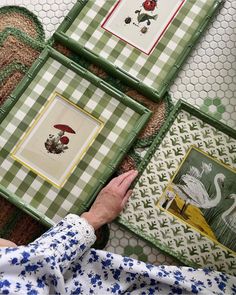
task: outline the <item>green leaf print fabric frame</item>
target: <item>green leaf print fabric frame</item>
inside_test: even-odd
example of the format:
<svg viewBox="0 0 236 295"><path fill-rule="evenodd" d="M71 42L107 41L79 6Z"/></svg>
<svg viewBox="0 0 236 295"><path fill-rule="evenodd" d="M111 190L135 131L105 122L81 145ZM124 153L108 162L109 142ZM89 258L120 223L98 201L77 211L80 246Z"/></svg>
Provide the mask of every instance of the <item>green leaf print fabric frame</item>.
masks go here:
<svg viewBox="0 0 236 295"><path fill-rule="evenodd" d="M110 11L118 1L114 0L106 1L107 0L93 1L79 0L59 27L54 36L58 41L88 58L90 61L100 65L112 75L116 76L135 89L154 100L159 100L168 89L168 87L199 37L207 25L210 19L222 2L221 0L187 0L174 18L151 54L147 55L131 45L121 40L101 27L104 20Z"/></svg>
<svg viewBox="0 0 236 295"><path fill-rule="evenodd" d="M1 116L0 137L1 148L0 157L0 190L1 194L45 224L52 225L70 212L81 214L90 206L96 195L110 177L138 134L149 118L151 113L148 109L129 98L125 95L76 64L52 48L48 47L42 53L17 89L11 96L10 102L4 106ZM58 93L69 101L103 122L104 126L74 170L62 188L57 188L29 169L13 159L10 154L16 145L27 131L34 123L35 119L43 110L46 103L53 93Z"/></svg>
<svg viewBox="0 0 236 295"><path fill-rule="evenodd" d="M132 231L159 248L177 258L185 264L194 267L209 267L218 270L224 271L230 274L236 275L236 251L229 248L197 229L168 211L157 205L166 190L169 183L173 181L177 172L185 160L186 155L191 147L199 149L204 153L210 155L210 161L216 167L220 168L226 176L225 181L225 185L222 189L222 201L227 210L234 204L232 198L236 193L235 182L236 184L236 132L232 129L192 107L183 101L179 101L174 108L166 122L147 153L144 160L139 167L141 174L134 187L134 191L125 209L120 215L118 219L119 223ZM217 230L224 230L224 224L222 224L221 215L216 215L215 219L211 225L220 222ZM229 231L231 242L236 238L235 232ZM202 162L201 158L195 157L195 163L199 162L198 168ZM213 185L213 191L215 195L214 185Z"/></svg>

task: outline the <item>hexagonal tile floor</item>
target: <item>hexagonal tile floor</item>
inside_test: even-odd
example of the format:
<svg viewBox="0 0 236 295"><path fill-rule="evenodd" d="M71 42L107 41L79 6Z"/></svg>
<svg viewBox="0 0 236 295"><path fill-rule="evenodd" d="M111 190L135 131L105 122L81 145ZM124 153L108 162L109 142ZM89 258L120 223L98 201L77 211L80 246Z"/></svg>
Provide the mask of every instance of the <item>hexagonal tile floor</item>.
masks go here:
<svg viewBox="0 0 236 295"><path fill-rule="evenodd" d="M224 5L217 15L210 24L184 64L170 88L170 92L174 102L181 98L192 104L230 126L236 129L236 17L236 8L235 1L225 1ZM179 264L174 259L162 253L145 242L139 239L113 222L110 226L110 238L105 250L133 257L156 264ZM36 14L44 26L47 38L51 36L76 1L77 0L1 0L0 7L6 5L13 5L24 6Z"/></svg>
<svg viewBox="0 0 236 295"><path fill-rule="evenodd" d="M170 91L173 100L176 101L181 98L183 99L231 127L236 129L236 21L235 17L236 13L236 8L235 1L225 1L224 5L213 19L205 32L198 42L171 86Z"/></svg>

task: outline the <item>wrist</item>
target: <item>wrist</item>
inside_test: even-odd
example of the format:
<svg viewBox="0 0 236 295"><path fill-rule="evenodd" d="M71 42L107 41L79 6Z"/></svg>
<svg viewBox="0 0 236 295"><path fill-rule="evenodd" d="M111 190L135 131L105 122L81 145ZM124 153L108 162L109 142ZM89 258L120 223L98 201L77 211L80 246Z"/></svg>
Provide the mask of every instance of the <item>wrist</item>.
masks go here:
<svg viewBox="0 0 236 295"><path fill-rule="evenodd" d="M100 218L96 216L90 212L85 212L80 216L83 218L87 220L87 221L94 229L95 230L99 229L101 226L105 224L106 223L102 221L101 218Z"/></svg>

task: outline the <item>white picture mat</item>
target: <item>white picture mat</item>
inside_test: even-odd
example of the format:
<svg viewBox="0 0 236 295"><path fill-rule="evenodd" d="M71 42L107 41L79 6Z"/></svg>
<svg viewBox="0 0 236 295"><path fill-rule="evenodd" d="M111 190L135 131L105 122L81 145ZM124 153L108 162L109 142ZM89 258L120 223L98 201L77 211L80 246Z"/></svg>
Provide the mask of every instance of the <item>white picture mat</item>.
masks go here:
<svg viewBox="0 0 236 295"><path fill-rule="evenodd" d="M75 167L79 160L81 159L88 148L101 128L101 122L91 116L65 100L58 95L56 95L50 100L48 104L36 120L32 127L20 141L12 155L17 160L57 186L62 186ZM56 135L59 131L52 126L58 124L65 124L71 126L75 133L75 134L65 133L69 138L68 150L61 154L56 154L48 153L45 147L46 140L50 134Z"/></svg>
<svg viewBox="0 0 236 295"><path fill-rule="evenodd" d="M186 0L158 0L156 9L153 11L146 11L143 7L144 0L138 0L134 2L130 1L123 0L114 6L112 10L106 18L102 25L102 27L111 33L133 46L137 48L146 54L150 54L179 10ZM137 13L135 13L136 10L140 10L140 14L142 13L153 17L157 14L157 20L150 19L151 24L148 26L146 22L142 22L137 25L132 24L137 22ZM141 28L145 26L148 28L148 32L144 34L140 32ZM128 16L132 19L130 24L125 24L125 20Z"/></svg>

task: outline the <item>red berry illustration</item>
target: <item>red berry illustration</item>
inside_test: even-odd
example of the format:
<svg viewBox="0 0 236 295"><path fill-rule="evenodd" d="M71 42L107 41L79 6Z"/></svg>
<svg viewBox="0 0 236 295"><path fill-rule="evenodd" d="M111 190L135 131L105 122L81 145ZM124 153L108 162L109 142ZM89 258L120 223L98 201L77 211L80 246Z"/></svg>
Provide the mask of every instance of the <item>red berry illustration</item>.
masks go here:
<svg viewBox="0 0 236 295"><path fill-rule="evenodd" d="M63 136L60 138L60 142L63 144L68 144L69 142L69 138L67 136Z"/></svg>
<svg viewBox="0 0 236 295"><path fill-rule="evenodd" d="M154 0L146 0L146 1L142 3L144 4L142 4L144 9L147 11L153 11L156 7L157 3L156 2L158 1Z"/></svg>

